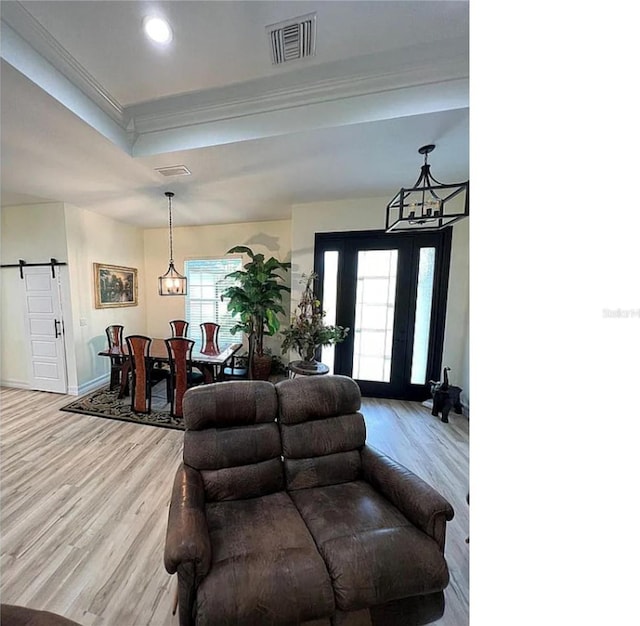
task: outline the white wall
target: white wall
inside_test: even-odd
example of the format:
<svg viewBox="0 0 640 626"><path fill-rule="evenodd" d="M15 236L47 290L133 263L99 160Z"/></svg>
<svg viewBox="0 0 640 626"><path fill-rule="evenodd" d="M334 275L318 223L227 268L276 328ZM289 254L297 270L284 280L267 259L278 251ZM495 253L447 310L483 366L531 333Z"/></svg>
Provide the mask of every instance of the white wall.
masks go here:
<svg viewBox="0 0 640 626"><path fill-rule="evenodd" d="M16 263L20 257L27 262L46 262L52 257L68 265L60 268L67 368L68 390L70 394L84 393L106 381L109 369L108 359L96 355L106 344L105 327L112 323L123 323L127 332L145 332L144 289L139 290L139 306L111 309L95 309L93 298L93 261L138 268L140 285L144 285L144 242L141 230L80 208L56 203L11 207L2 207L2 263ZM6 268L2 270L1 325L1 384L29 388L29 361L24 324L22 287L17 269Z"/></svg>
<svg viewBox="0 0 640 626"><path fill-rule="evenodd" d="M292 301L295 305L299 298L301 289L298 283L301 274L313 270L315 233L384 229L385 209L389 198L365 198L352 200L312 203L293 206L291 227L292 237ZM469 333L469 219L456 223L453 230L447 311L442 365L451 367L450 382L463 388L462 401L468 408L469 376L468 337Z"/></svg>
<svg viewBox="0 0 640 626"><path fill-rule="evenodd" d="M292 206L292 292L292 302L298 302L301 291L301 286L298 282L302 273L307 273L313 269L314 263L314 246L316 233L367 230L375 230L384 228L384 211L389 199L373 198L313 203Z"/></svg>
<svg viewBox="0 0 640 626"><path fill-rule="evenodd" d="M68 262L65 227L64 206L61 202L20 206L5 206L1 208L1 237L0 256L2 264L16 264L20 258L29 263L49 262L52 257L61 262ZM30 358L26 343L23 291L24 287L17 268L3 268L1 276L0 325L1 367L0 380L3 385L30 388L29 378ZM63 290L62 299L63 315L66 321L71 315L67 291ZM72 359L67 358L68 380L76 380ZM59 267L64 283L68 284L68 268Z"/></svg>
<svg viewBox="0 0 640 626"><path fill-rule="evenodd" d="M279 260L285 262L290 260L291 250L291 233L289 220L272 221L191 227L174 227L173 236L174 262L176 269L183 274L185 259L219 258L226 255L227 250L238 245L246 245L256 253L263 253L267 257L274 256ZM147 305L146 327L148 336L159 337L167 337L169 332L169 320L185 318L185 297L159 296L157 286L157 278L166 272L168 267L169 253L168 228L144 230L145 272L148 277L145 290ZM265 345L274 349L274 353L279 355L280 340L275 341L265 338ZM287 316L283 319L283 323L288 323L288 309ZM289 302L285 294L285 310ZM287 284L289 284L289 274L287 274Z"/></svg>
<svg viewBox="0 0 640 626"><path fill-rule="evenodd" d="M108 359L97 355L98 351L106 346L105 328L111 324L123 324L125 334L146 334L144 239L141 229L71 205L65 205L65 212L73 318L74 351L76 360L77 386L70 389L70 393L84 393L107 381L110 364ZM95 308L94 295L93 262L136 268L138 272L138 306L100 309Z"/></svg>
<svg viewBox="0 0 640 626"><path fill-rule="evenodd" d="M470 388L469 369L469 218L454 224L453 229L451 260L448 293L448 301L443 353L443 365L451 368L449 375L451 383L460 386L463 390L461 398L463 404L468 410Z"/></svg>

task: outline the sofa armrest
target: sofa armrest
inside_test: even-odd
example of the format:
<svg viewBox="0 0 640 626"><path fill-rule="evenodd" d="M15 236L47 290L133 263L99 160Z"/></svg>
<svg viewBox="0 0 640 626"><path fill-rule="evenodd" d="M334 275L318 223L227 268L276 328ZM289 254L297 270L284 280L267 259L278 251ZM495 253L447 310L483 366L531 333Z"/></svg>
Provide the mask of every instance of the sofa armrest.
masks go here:
<svg viewBox="0 0 640 626"><path fill-rule="evenodd" d="M174 574L179 567L192 562L195 575L199 577L205 576L209 572L211 557L210 541L206 519L205 508L204 488L200 472L186 465L182 464L178 469L174 482L170 507L164 557L165 568L170 574Z"/></svg>
<svg viewBox="0 0 640 626"><path fill-rule="evenodd" d="M442 552L444 552L446 522L451 520L455 514L450 503L432 487L416 475L403 466L395 462L371 446L365 445L361 451L362 466L364 479L389 500L415 525L437 542Z"/></svg>

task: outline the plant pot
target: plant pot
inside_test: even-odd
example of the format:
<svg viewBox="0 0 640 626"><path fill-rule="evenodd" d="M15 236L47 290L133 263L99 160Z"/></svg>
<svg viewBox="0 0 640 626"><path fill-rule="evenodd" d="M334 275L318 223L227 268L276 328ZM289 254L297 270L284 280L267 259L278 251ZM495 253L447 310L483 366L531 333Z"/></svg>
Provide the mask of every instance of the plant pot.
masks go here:
<svg viewBox="0 0 640 626"><path fill-rule="evenodd" d="M268 380L271 371L272 359L270 355L261 355L254 354L252 360L252 379L257 380Z"/></svg>
<svg viewBox="0 0 640 626"><path fill-rule="evenodd" d="M312 372L318 371L320 364L318 361L314 360L309 361L307 360L302 360L297 363L297 367L300 369L305 370Z"/></svg>

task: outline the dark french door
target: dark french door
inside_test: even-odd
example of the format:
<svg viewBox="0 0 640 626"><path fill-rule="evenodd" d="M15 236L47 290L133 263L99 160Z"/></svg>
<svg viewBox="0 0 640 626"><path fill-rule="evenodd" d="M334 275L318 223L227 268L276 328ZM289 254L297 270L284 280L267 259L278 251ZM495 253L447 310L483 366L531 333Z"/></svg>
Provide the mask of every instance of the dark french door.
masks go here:
<svg viewBox="0 0 640 626"><path fill-rule="evenodd" d="M426 399L425 383L429 380L439 380L442 361L451 243L451 228L436 232L389 234L379 231L316 233L314 266L318 276L316 291L326 313L325 323L342 325L351 329L346 340L334 347L323 349L322 361L330 366L333 372L354 378L365 396L411 399Z"/></svg>

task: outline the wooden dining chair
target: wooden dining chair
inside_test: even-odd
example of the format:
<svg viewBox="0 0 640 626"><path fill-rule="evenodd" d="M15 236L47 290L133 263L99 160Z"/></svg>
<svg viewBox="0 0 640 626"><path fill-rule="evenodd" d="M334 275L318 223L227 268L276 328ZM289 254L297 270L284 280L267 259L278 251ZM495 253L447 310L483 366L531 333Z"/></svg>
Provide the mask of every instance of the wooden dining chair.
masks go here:
<svg viewBox="0 0 640 626"><path fill-rule="evenodd" d="M171 329L172 337L187 337L188 331L189 322L182 320L173 320L169 322Z"/></svg>
<svg viewBox="0 0 640 626"><path fill-rule="evenodd" d="M219 351L218 342L218 334L220 326L216 323L210 322L205 322L200 324L202 339L202 343L201 352L205 353L215 352Z"/></svg>
<svg viewBox="0 0 640 626"><path fill-rule="evenodd" d="M232 355L231 358L226 361L222 368L222 371L219 379L225 381L234 380L243 380L248 379L248 355Z"/></svg>
<svg viewBox="0 0 640 626"><path fill-rule="evenodd" d="M204 382L204 377L201 373L192 371L191 357L192 349L195 342L190 339L182 337L173 337L165 340L168 353L172 384L171 405L171 415L177 417L182 417L183 413L182 402L184 394L188 388Z"/></svg>
<svg viewBox="0 0 640 626"><path fill-rule="evenodd" d="M125 357L121 355L119 356L110 356L111 373L110 371L110 384L109 389L113 390L120 387L122 370ZM107 337L109 351L117 347L122 353L123 349L123 335L124 325L110 325L105 330Z"/></svg>
<svg viewBox="0 0 640 626"><path fill-rule="evenodd" d="M126 338L131 363L132 381L131 397L132 401L132 411L140 413L149 413L151 409L151 390L154 385L165 379L167 390L167 402L171 402L172 395L170 371L162 368L154 368L149 357L151 338L141 335L131 335Z"/></svg>

